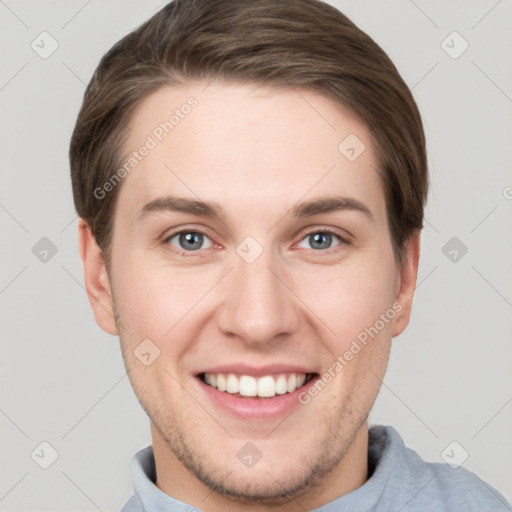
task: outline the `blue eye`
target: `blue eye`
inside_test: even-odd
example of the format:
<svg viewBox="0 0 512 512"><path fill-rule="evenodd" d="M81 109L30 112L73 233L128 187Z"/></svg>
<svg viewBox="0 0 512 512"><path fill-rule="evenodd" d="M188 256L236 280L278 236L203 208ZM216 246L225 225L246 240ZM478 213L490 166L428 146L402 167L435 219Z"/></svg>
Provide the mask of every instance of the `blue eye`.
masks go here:
<svg viewBox="0 0 512 512"><path fill-rule="evenodd" d="M311 248L317 250L325 250L329 249L334 246L339 245L342 241L340 237L332 233L319 231L320 232L313 232L308 235L300 242L299 247L306 248ZM337 243L332 243L337 240ZM303 244L309 244L309 247L306 245Z"/></svg>
<svg viewBox="0 0 512 512"><path fill-rule="evenodd" d="M208 248L213 245L211 240L206 236L201 233L191 231L187 232L181 232L176 234L172 236L168 239L169 244L173 246L188 252L195 251Z"/></svg>

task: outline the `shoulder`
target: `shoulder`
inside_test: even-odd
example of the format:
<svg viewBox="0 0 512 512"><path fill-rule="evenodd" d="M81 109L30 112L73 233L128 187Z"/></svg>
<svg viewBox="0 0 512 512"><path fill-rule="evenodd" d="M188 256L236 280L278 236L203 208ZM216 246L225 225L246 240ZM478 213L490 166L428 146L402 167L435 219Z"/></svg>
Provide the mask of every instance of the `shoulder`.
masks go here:
<svg viewBox="0 0 512 512"><path fill-rule="evenodd" d="M504 512L512 510L506 500L498 491L471 472L462 467L453 468L443 463L431 463L423 461L414 451L413 455L420 460L411 464L414 469L410 474L409 485L411 491L416 493L411 499L411 505L428 507L434 503L441 508L435 508L438 510L457 511L461 510L468 511Z"/></svg>
<svg viewBox="0 0 512 512"><path fill-rule="evenodd" d="M395 505L400 502L404 512L429 510L444 511L470 511L503 512L512 511L511 506L500 493L473 473L462 467L454 468L445 463L432 463L424 461L415 451L407 447L396 430L391 427L375 427L380 430L374 433L384 439L382 457L388 477L386 484L385 494L394 499Z"/></svg>

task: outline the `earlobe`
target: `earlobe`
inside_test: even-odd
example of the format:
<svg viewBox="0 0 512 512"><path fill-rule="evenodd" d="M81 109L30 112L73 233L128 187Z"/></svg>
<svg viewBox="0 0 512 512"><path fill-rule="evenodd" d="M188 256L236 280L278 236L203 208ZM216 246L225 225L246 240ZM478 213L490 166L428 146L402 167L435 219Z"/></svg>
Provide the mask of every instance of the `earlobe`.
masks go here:
<svg viewBox="0 0 512 512"><path fill-rule="evenodd" d="M97 244L89 224L84 220L80 218L78 226L78 241L80 254L84 268L84 281L88 296L96 321L101 328L108 333L114 335L118 334L116 323L114 317L114 312L112 294L103 255L101 250Z"/></svg>
<svg viewBox="0 0 512 512"><path fill-rule="evenodd" d="M400 305L400 312L395 318L392 336L397 336L403 332L409 323L411 312L413 298L416 285L420 251L420 231L416 230L410 237L407 242L405 247L403 263L400 271L399 280L399 289L395 299L395 303Z"/></svg>

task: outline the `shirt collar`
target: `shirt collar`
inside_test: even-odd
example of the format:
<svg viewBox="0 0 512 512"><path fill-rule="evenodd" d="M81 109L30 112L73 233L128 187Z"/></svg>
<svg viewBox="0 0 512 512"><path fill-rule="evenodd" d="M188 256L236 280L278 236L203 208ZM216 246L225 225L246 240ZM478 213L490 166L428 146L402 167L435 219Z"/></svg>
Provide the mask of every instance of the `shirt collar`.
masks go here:
<svg viewBox="0 0 512 512"><path fill-rule="evenodd" d="M156 477L156 469L153 448L149 446L136 453L132 461L132 478L135 494L131 501L134 500L134 508L127 508L127 512L135 511L168 512L190 512L191 506L173 498L163 492L155 485ZM136 505L138 500L138 508Z"/></svg>

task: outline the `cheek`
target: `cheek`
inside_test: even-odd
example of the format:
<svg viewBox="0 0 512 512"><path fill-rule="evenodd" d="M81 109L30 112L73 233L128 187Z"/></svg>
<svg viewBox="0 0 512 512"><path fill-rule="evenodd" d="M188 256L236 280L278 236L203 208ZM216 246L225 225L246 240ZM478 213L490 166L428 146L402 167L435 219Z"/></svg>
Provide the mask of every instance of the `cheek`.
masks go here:
<svg viewBox="0 0 512 512"><path fill-rule="evenodd" d="M149 264L140 258L127 258L118 259L116 268L114 293L116 308L120 321L125 328L122 332L121 343L125 363L129 371L130 380L141 403L150 408L164 397L171 403L180 396L180 381L185 370L180 364L183 353L190 349L196 327L194 320L194 306L200 298L199 277L190 278L178 270ZM144 359L144 353L149 353L149 361Z"/></svg>
<svg viewBox="0 0 512 512"><path fill-rule="evenodd" d="M317 290L314 296L310 296L311 304L316 304L320 317L336 334L324 336L324 345L330 356L324 360L324 372L322 379L333 383L324 397L334 410L341 402L356 416L367 413L376 397L386 368L391 345L393 320L395 316L393 305L393 275L388 266L370 266L372 267L355 266L341 270L326 279L321 293Z"/></svg>
<svg viewBox="0 0 512 512"><path fill-rule="evenodd" d="M128 338L133 344L140 338L160 338L170 326L165 327L167 313L176 298L169 294L169 290L166 285L166 279L164 274L157 275L157 271L147 266L142 260L129 256L113 260L113 288L116 310L125 328L125 339ZM167 316L167 324L171 320Z"/></svg>
<svg viewBox="0 0 512 512"><path fill-rule="evenodd" d="M336 334L333 339L343 348L343 344L349 342L365 329L371 327L388 309L392 308L394 295L393 290L395 275L391 270L392 266L385 262L370 261L366 264L350 264L333 267L315 279L309 279L301 286L301 290L298 294L318 315ZM387 332L390 322L382 330Z"/></svg>
<svg viewBox="0 0 512 512"><path fill-rule="evenodd" d="M179 337L185 330L190 330L189 321L201 311L202 299L215 282L215 273L210 270L201 271L191 268L174 268L140 255L133 257L119 258L112 267L117 269L114 278L114 293L116 309L127 332L123 341L135 344L146 338L152 339L156 344L167 352L171 350L177 353L180 349Z"/></svg>

